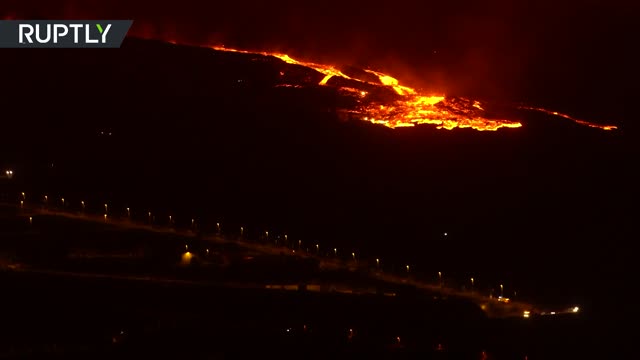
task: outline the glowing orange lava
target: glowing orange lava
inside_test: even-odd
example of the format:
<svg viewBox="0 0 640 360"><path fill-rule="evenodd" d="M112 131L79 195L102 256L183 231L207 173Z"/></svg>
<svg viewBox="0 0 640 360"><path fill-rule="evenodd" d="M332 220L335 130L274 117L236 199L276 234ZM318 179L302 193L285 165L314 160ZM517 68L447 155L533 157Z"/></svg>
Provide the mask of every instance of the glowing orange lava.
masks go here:
<svg viewBox="0 0 640 360"><path fill-rule="evenodd" d="M443 96L433 96L415 95L398 101L390 105L367 106L364 111L369 114L364 120L392 128L401 127L410 127L421 124L428 124L435 125L439 129L451 130L455 128L470 128L480 131L494 131L500 128L519 128L523 124L513 121L488 119L482 116L482 110L478 109L479 101L471 102L465 99L449 99Z"/></svg>
<svg viewBox="0 0 640 360"><path fill-rule="evenodd" d="M619 127L612 125L605 125L592 123L587 121L574 118L568 115L564 114L554 111L547 110L543 108L524 106L520 106L519 109L538 111L546 114L551 115L562 117L573 121L578 124L594 128L598 128L604 130L615 130Z"/></svg>
<svg viewBox="0 0 640 360"><path fill-rule="evenodd" d="M414 95L417 93L414 89L404 86L399 85L399 81L392 77L383 73L378 72L371 70L364 70L367 72L376 75L380 81L383 85L392 87L399 95L408 95L406 94Z"/></svg>
<svg viewBox="0 0 640 360"><path fill-rule="evenodd" d="M392 88L400 98L386 104L370 104L364 105L359 109L364 115L362 119L376 124L380 124L390 128L405 127L411 127L421 124L435 125L439 129L470 128L482 131L494 131L500 128L517 128L523 126L519 122L507 120L489 119L485 118L482 113L483 109L478 101L469 101L465 99L455 101L444 96L437 96L421 94L415 89L400 84L398 80L389 75L377 71L366 69L366 72L376 76L381 83L373 83L346 75L336 67L297 60L285 54L262 52L252 52L216 46L210 47L219 51L235 52L275 57L289 64L294 64L310 68L324 75L318 85L326 85L329 80L335 76L371 85L386 86ZM344 91L357 94L361 97L367 96L367 92L352 88L344 87Z"/></svg>
<svg viewBox="0 0 640 360"><path fill-rule="evenodd" d="M298 65L312 69L325 76L317 84L326 86L332 77L339 77L369 85L389 87L398 95L398 99L393 99L384 103L368 102L361 102L358 111L349 111L360 115L362 120L392 128L405 127L412 127L422 124L434 125L439 129L471 128L480 131L495 131L501 128L518 128L523 126L519 121L499 119L491 119L486 117L485 110L480 102L461 98L452 98L442 95L424 94L413 88L400 84L396 78L381 72L368 69L363 70L377 77L380 83L374 83L347 75L335 66L297 60L286 54L271 52L248 51L229 48L222 46L209 46L209 48L219 51L258 55L275 57L288 64ZM574 118L568 115L536 107L520 106L519 109L537 111L550 115L562 117L581 125L604 130L616 130L618 126L598 124ZM342 86L340 90L365 100L369 92L360 89ZM302 85L281 84L277 87L298 88ZM4 20L11 20L15 18L14 14L4 15ZM166 39L169 43L174 44L178 43L173 39Z"/></svg>
<svg viewBox="0 0 640 360"><path fill-rule="evenodd" d="M330 65L325 65L299 61L292 58L285 54L262 52L252 52L240 50L217 46L212 46L211 48L218 51L235 52L247 54L257 54L265 56L273 56L289 64L299 65L310 68L326 76L320 81L319 85L326 85L329 79L334 76L342 77L347 79L359 81L348 76L338 69Z"/></svg>
<svg viewBox="0 0 640 360"><path fill-rule="evenodd" d="M502 119L492 119L486 117L484 108L480 102L463 98L454 98L443 95L424 94L411 87L401 85L397 79L382 72L366 69L364 71L377 77L380 83L375 83L347 75L334 66L296 60L286 54L266 52L260 52L240 50L219 46L210 46L213 50L275 57L289 64L298 65L312 69L325 76L317 84L326 86L331 78L338 77L369 85L389 87L397 94L397 98L389 100L383 103L372 101L367 102L361 101L357 111L349 111L358 114L362 120L392 128L405 127L412 127L423 124L435 125L437 129L471 128L480 131L495 131L501 128L519 128L523 125L517 121ZM613 130L618 128L612 125L601 125L582 120L576 119L568 115L540 108L520 106L520 109L539 111L551 115L560 116L585 126L607 130ZM354 95L364 100L369 92L351 87L340 87L341 91ZM283 84L282 87L301 87L298 85L289 85Z"/></svg>

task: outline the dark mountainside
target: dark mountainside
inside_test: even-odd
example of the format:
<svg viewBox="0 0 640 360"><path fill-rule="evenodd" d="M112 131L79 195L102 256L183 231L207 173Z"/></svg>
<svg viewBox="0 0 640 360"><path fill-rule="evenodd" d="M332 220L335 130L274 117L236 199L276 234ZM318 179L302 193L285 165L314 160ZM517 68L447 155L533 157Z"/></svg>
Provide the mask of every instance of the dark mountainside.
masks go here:
<svg viewBox="0 0 640 360"><path fill-rule="evenodd" d="M334 114L339 97L333 88L313 85L303 89L274 88L275 74L284 69L298 82L317 75L275 60L251 61L249 57L128 38L120 51L51 51L5 51L0 63L6 70L2 95L3 111L1 153L31 194L64 195L70 204L85 199L97 212L104 201L136 211L174 214L178 222L197 216L210 223L220 222L229 233L243 225L255 234L266 230L327 248L337 247L367 256L380 257L400 268L410 262L418 272L434 274L441 270L461 282L476 273L487 289L503 282L523 296L545 302L588 303L593 298L605 305L614 300L600 294L623 283L630 270L627 246L630 216L631 185L635 180L628 171L633 154L625 141L624 130L607 132L540 115L517 113L525 127L483 133L472 130L437 130L431 126L393 130L363 122L343 122Z"/></svg>

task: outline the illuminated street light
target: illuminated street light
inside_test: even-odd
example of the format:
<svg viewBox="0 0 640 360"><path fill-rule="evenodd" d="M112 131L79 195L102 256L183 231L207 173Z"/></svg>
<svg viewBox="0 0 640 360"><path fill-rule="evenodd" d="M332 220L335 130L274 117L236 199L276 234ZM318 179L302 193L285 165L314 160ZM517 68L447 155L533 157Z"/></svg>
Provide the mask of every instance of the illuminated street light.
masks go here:
<svg viewBox="0 0 640 360"><path fill-rule="evenodd" d="M473 293L474 283L474 278L472 278L474 277L470 278L471 284L471 290Z"/></svg>
<svg viewBox="0 0 640 360"><path fill-rule="evenodd" d="M500 293L501 291L500 296L503 297L504 297L504 288L502 284L500 284Z"/></svg>
<svg viewBox="0 0 640 360"><path fill-rule="evenodd" d="M48 196L46 195L44 195L44 202L47 203L48 201Z"/></svg>
<svg viewBox="0 0 640 360"><path fill-rule="evenodd" d="M169 215L169 223L171 226L172 222L172 217L173 216Z"/></svg>
<svg viewBox="0 0 640 360"><path fill-rule="evenodd" d="M298 249L301 249L301 240L298 240Z"/></svg>
<svg viewBox="0 0 640 360"><path fill-rule="evenodd" d="M244 228L242 227L240 227L240 236L242 237L244 232Z"/></svg>
<svg viewBox="0 0 640 360"><path fill-rule="evenodd" d="M105 213L108 213L108 206L105 202L104 206L105 210Z"/></svg>
<svg viewBox="0 0 640 360"><path fill-rule="evenodd" d="M29 220L29 224L32 225L33 219L30 215Z"/></svg>
<svg viewBox="0 0 640 360"><path fill-rule="evenodd" d="M219 234L220 232L220 223L216 223L216 230Z"/></svg>
<svg viewBox="0 0 640 360"><path fill-rule="evenodd" d="M380 262L379 258L374 259L376 260L376 265L378 269L380 266Z"/></svg>
<svg viewBox="0 0 640 360"><path fill-rule="evenodd" d="M84 211L85 209L85 202L83 201L81 201L82 210Z"/></svg>
<svg viewBox="0 0 640 360"><path fill-rule="evenodd" d="M25 200L26 200L25 192L21 192L22 199Z"/></svg>
<svg viewBox="0 0 640 360"><path fill-rule="evenodd" d="M107 214L104 214L104 221L107 222Z"/></svg>
<svg viewBox="0 0 640 360"><path fill-rule="evenodd" d="M191 260L192 260L193 254L187 251L187 252L184 253L181 258L181 262L183 265L187 265L190 264Z"/></svg>
<svg viewBox="0 0 640 360"><path fill-rule="evenodd" d="M334 255L337 256L337 248L334 248Z"/></svg>
<svg viewBox="0 0 640 360"><path fill-rule="evenodd" d="M63 198L61 198L62 205L64 208L65 203L65 199Z"/></svg>
<svg viewBox="0 0 640 360"><path fill-rule="evenodd" d="M148 218L150 225L152 222L152 213L150 212L148 212Z"/></svg>
<svg viewBox="0 0 640 360"><path fill-rule="evenodd" d="M316 249L316 253L319 254L319 244L317 244L315 245Z"/></svg>
<svg viewBox="0 0 640 360"><path fill-rule="evenodd" d="M410 271L410 267L411 266L407 265L406 266L407 273L411 272Z"/></svg>
<svg viewBox="0 0 640 360"><path fill-rule="evenodd" d="M442 273L440 272L438 272L439 283L442 288L443 283L442 278Z"/></svg>
<svg viewBox="0 0 640 360"><path fill-rule="evenodd" d="M23 208L24 202L22 199L20 202L20 208Z"/></svg>
<svg viewBox="0 0 640 360"><path fill-rule="evenodd" d="M356 259L355 252L352 252L352 256L354 260Z"/></svg>
<svg viewBox="0 0 640 360"><path fill-rule="evenodd" d="M130 209L128 206L126 209L127 213L127 217L129 218L130 216Z"/></svg>
<svg viewBox="0 0 640 360"><path fill-rule="evenodd" d="M191 227L194 228L195 224L195 219L192 218L191 221Z"/></svg>

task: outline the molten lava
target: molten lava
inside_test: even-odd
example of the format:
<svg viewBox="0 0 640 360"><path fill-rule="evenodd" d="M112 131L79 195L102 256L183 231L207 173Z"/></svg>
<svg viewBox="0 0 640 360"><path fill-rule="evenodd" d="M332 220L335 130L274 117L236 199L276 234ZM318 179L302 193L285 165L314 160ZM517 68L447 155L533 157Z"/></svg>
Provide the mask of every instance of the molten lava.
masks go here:
<svg viewBox="0 0 640 360"><path fill-rule="evenodd" d="M216 46L213 46L212 49L220 51L244 53L245 54L257 54L265 56L273 56L289 64L298 65L310 68L326 76L320 81L319 85L326 85L329 79L336 75L347 79L359 81L348 76L338 69L332 66L299 61L292 58L285 54L261 52L252 52Z"/></svg>
<svg viewBox="0 0 640 360"><path fill-rule="evenodd" d="M420 93L416 89L400 84L396 78L381 72L368 69L363 71L378 78L379 83L375 83L350 76L334 66L301 61L292 58L286 54L266 52L257 52L233 49L222 46L210 46L213 50L275 57L288 64L299 65L316 71L324 76L317 84L326 86L331 78L338 77L369 85L389 87L396 93L398 97L383 102L367 101L368 92L363 90L344 86L339 89L344 93L348 93L357 97L360 105L357 111L350 111L358 114L362 120L392 128L403 127L411 127L422 124L434 125L439 129L470 128L481 131L495 131L501 128L517 128L522 127L521 123L516 121L500 119L491 119L486 117L484 108L480 102L461 98L455 98L438 95ZM616 130L617 126L598 124L574 118L565 114L537 107L519 106L519 109L542 112L548 115L557 116L570 120L580 125L606 130ZM301 85L281 84L277 86L297 88ZM12 14L3 16L3 20L11 20L16 17ZM176 44L175 40L169 38L168 43Z"/></svg>
<svg viewBox="0 0 640 360"><path fill-rule="evenodd" d="M383 85L392 87L399 95L408 95L406 94L414 95L417 93L414 89L404 86L399 85L399 81L392 77L383 73L378 72L371 70L364 70L367 72L376 75L380 81Z"/></svg>
<svg viewBox="0 0 640 360"><path fill-rule="evenodd" d="M221 46L209 46L209 48L219 51L275 57L288 64L302 66L316 71L324 76L317 85L327 85L330 79L338 77L358 83L389 88L393 90L397 97L380 102L368 99L369 92L352 87L344 86L339 88L340 92L355 96L360 104L357 110L348 112L354 113L361 119L372 123L386 126L393 129L400 127L411 127L423 124L435 125L437 129L451 130L457 128L468 128L480 131L495 131L501 128L507 128L512 129L522 127L521 122L510 120L488 118L481 103L473 100L422 93L413 88L403 85L396 78L378 71L367 69L363 71L378 78L379 83L373 83L369 80L365 80L350 76L334 66L292 59L289 55L273 52L250 51L234 49ZM534 107L519 107L522 109L540 111L550 115L560 116L573 121L581 125L607 130L615 130L617 126L595 124L556 112ZM281 84L280 87L290 87L297 88L301 85Z"/></svg>
<svg viewBox="0 0 640 360"><path fill-rule="evenodd" d="M519 109L538 111L549 115L558 116L567 119L571 120L578 124L594 128L598 128L604 130L616 130L618 126L610 125L605 125L592 123L587 121L574 118L568 115L553 111L547 110L543 108L524 106L520 106Z"/></svg>
<svg viewBox="0 0 640 360"><path fill-rule="evenodd" d="M435 125L437 129L471 128L480 131L495 131L501 128L518 128L523 126L519 121L500 119L493 119L486 117L485 110L480 102L463 98L447 97L443 95L435 95L422 93L413 88L401 85L397 79L381 72L368 69L363 71L378 78L379 83L374 83L348 75L334 66L296 60L285 54L265 52L255 52L235 49L218 46L210 46L213 50L275 57L288 64L299 65L316 71L324 76L317 84L326 86L331 78L337 77L369 85L387 87L393 90L398 97L381 102L367 101L367 91L345 86L339 89L344 93L348 93L357 97L359 106L355 113L363 120L393 128L404 127L411 127L422 124ZM520 109L539 111L550 115L559 116L573 121L581 125L606 130L613 130L618 128L612 125L601 125L582 120L576 119L568 115L540 108L520 106ZM299 85L280 85L288 87L299 87Z"/></svg>
<svg viewBox="0 0 640 360"><path fill-rule="evenodd" d="M480 102L466 99L423 93L413 88L400 84L396 78L381 72L369 69L363 71L378 78L378 83L373 83L369 80L360 79L346 74L335 66L302 61L292 58L286 54L271 52L258 52L234 49L221 46L208 46L213 50L274 57L288 64L296 65L315 70L324 76L317 84L326 86L332 78L339 77L353 82L365 84L370 87L375 86L386 87L394 91L397 97L384 100L373 100L369 98L369 91L346 86L342 86L338 89L343 93L358 98L358 110L348 112L354 113L363 120L393 128L402 127L411 127L422 124L434 125L439 129L471 128L480 131L495 131L501 128L518 128L523 126L520 122L511 120L487 118L484 108ZM565 114L537 107L519 106L519 109L542 112L548 115L561 117L572 121L580 125L606 130L615 130L618 126L597 124L584 120L577 119ZM296 84L278 84L279 87L301 88ZM9 13L2 18L6 20L11 20L16 18L15 14ZM173 44L178 44L173 38L163 40ZM143 38L152 38L151 33L141 34Z"/></svg>
<svg viewBox="0 0 640 360"><path fill-rule="evenodd" d="M220 51L244 53L275 57L289 64L300 65L314 70L324 75L318 85L325 85L334 76L371 85L391 87L400 98L385 104L368 103L361 106L359 110L364 115L361 119L392 128L403 127L411 127L421 124L436 125L438 129L470 128L482 131L494 131L500 128L517 128L522 126L520 122L485 118L482 114L483 109L478 101L460 100L447 98L443 96L436 96L421 94L415 89L401 85L398 80L389 75L377 71L366 69L367 73L374 75L378 78L379 83L374 83L346 75L340 70L333 66L300 61L292 58L286 54L262 52L252 52L216 46L212 49ZM344 87L344 91L358 94L361 98L366 96L367 92L352 88Z"/></svg>
<svg viewBox="0 0 640 360"><path fill-rule="evenodd" d="M433 96L415 95L388 105L369 106L365 108L369 115L363 119L377 124L381 124L391 128L402 127L410 127L421 124L436 125L438 129L470 128L481 131L494 131L500 128L516 128L521 127L522 123L506 120L500 120L488 119L482 116L480 106L477 101L471 102L465 99L447 98L443 96Z"/></svg>

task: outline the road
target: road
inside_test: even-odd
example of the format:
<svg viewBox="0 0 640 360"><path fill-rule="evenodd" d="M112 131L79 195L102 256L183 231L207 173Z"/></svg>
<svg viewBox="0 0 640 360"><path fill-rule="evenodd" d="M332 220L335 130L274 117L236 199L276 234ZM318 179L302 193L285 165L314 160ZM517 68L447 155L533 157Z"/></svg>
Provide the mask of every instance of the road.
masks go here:
<svg viewBox="0 0 640 360"><path fill-rule="evenodd" d="M412 286L438 296L465 299L476 304L490 317L502 318L507 317L517 317L526 318L536 315L554 315L578 311L577 306L565 309L544 309L529 303L509 300L486 296L479 292L463 291L418 280L409 276L399 276L367 268L356 261L345 261L333 258L328 258L305 252L282 247L237 240L233 240L217 235L201 236L201 240L220 244L229 243L239 244L248 249L261 254L279 255L284 252L296 257L317 259L321 268L328 269L359 271L367 273L374 279L391 284ZM31 206L23 204L4 204L20 208L20 216L24 217L26 221L31 221L30 217L37 215L43 215L58 216L78 220L111 225L123 229L132 229L168 234L175 234L186 237L196 237L196 232L165 227L159 227L132 221L127 218L113 218L90 214L65 211L37 206ZM272 289L297 290L297 286L291 285L269 286ZM224 284L233 287L264 287L264 285L236 284ZM131 279L133 280L162 281L159 279ZM343 292L358 293L358 291L351 289ZM82 274L68 274L66 275L82 276Z"/></svg>

